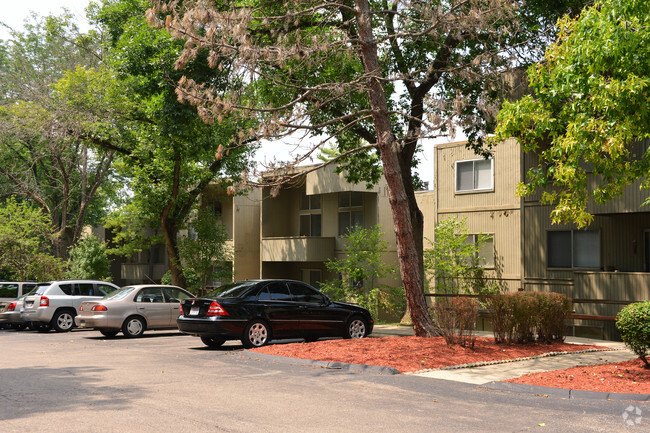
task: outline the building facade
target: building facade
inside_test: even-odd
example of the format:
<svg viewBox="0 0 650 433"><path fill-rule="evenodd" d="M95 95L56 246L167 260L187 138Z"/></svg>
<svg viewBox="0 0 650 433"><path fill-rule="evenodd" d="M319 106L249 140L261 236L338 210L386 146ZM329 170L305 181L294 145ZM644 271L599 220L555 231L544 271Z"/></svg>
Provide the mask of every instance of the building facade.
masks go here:
<svg viewBox="0 0 650 433"><path fill-rule="evenodd" d="M571 332L579 335L618 339L618 334L612 319L626 303L650 299L650 208L642 205L648 197L648 191L640 188L639 182L628 187L623 196L602 205L590 203L587 210L595 216L589 228L580 230L573 224L552 224L550 216L552 208L539 202L541 194L520 198L515 195L516 184L524 180L527 170L538 165L535 155L522 153L515 140L509 140L496 146L492 160L481 159L466 148L464 142L437 146L435 154L435 197L428 206L423 206L425 217L434 221L426 225L429 231L438 221L451 216L465 218L471 233L483 233L493 235L493 264L490 276L501 281L508 290L547 291L562 293L574 300L575 315L585 317L571 321ZM640 142L632 154L641 155L647 146Z"/></svg>

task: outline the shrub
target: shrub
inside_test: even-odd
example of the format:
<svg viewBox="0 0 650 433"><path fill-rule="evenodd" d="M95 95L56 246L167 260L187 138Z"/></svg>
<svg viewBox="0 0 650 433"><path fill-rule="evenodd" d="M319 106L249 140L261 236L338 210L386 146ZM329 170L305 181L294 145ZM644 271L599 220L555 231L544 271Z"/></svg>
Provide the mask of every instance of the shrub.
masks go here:
<svg viewBox="0 0 650 433"><path fill-rule="evenodd" d="M555 341L564 341L566 332L565 321L572 312L572 306L571 302L566 296L556 293L535 293L538 303L538 307L537 340L549 343Z"/></svg>
<svg viewBox="0 0 650 433"><path fill-rule="evenodd" d="M487 299L486 304L491 315L493 327L494 338L496 343L525 343L535 341L549 342L554 341L563 341L565 336L565 320L571 313L571 301L563 294L540 292L517 292L508 294L491 296Z"/></svg>
<svg viewBox="0 0 650 433"><path fill-rule="evenodd" d="M464 297L439 298L434 305L434 318L445 340L448 345L453 345L457 343L463 347L474 348L475 338L474 332L478 315L479 303L476 299Z"/></svg>
<svg viewBox="0 0 650 433"><path fill-rule="evenodd" d="M625 307L617 316L616 326L620 333L623 341L631 350L641 358L646 368L650 368L650 364L647 359L650 346L650 301L643 301L645 302L634 303Z"/></svg>

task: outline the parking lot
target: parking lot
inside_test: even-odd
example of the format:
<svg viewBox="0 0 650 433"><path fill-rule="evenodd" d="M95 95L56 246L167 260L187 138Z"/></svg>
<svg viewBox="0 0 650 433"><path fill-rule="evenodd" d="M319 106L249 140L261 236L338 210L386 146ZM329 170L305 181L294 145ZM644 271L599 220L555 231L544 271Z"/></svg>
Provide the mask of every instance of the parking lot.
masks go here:
<svg viewBox="0 0 650 433"><path fill-rule="evenodd" d="M2 432L303 432L359 432L531 431L544 424L546 431L618 431L625 428L621 415L630 404L626 402L564 400L489 391L467 384L403 375L385 376L291 364L284 360L259 359L244 355L241 345L231 341L218 350L207 349L199 339L174 332L153 331L138 339L104 339L97 331L74 330L68 333L46 333L0 330L1 355L0 384L0 424Z"/></svg>

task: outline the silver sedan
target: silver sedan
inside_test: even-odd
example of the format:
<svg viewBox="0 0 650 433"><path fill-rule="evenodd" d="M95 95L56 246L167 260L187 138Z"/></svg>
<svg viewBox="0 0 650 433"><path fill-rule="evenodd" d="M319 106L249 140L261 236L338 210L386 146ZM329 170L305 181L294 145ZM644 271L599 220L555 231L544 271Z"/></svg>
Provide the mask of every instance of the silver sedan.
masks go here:
<svg viewBox="0 0 650 433"><path fill-rule="evenodd" d="M75 318L75 324L81 328L90 328L98 330L107 337L113 337L122 331L125 336L131 338L141 336L146 329L173 329L177 328L176 320L180 313L180 302L188 298L195 298L190 292L175 286L159 285L135 285L124 287L99 300L83 302L79 309L79 313Z"/></svg>

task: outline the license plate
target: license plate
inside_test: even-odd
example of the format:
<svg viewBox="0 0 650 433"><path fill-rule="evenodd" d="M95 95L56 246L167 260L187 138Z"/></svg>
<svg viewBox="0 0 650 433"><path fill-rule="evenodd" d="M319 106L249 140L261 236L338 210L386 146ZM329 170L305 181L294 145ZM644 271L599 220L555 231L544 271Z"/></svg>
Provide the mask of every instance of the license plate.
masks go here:
<svg viewBox="0 0 650 433"><path fill-rule="evenodd" d="M189 316L190 315L198 315L199 313L199 307L192 307L190 310Z"/></svg>

